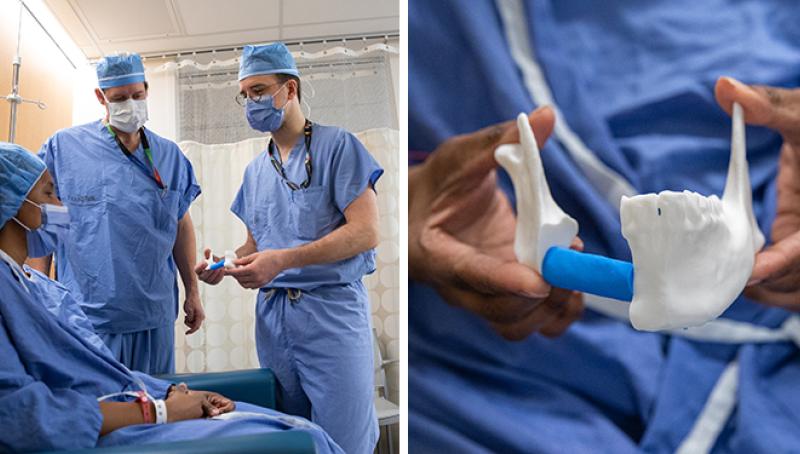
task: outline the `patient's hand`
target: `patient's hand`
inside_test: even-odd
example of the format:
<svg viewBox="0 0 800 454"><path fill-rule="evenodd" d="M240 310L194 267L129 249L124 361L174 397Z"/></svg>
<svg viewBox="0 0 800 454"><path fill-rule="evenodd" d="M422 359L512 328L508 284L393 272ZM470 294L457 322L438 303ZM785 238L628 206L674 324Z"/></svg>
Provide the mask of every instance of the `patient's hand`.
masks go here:
<svg viewBox="0 0 800 454"><path fill-rule="evenodd" d="M188 390L174 390L166 400L168 418L168 422L174 422L202 418L206 416L216 416L219 412L211 403L206 395L198 393L194 393Z"/></svg>
<svg viewBox="0 0 800 454"><path fill-rule="evenodd" d="M184 384L182 383L171 389L166 400L168 418L168 422L175 422L184 420L197 419L217 416L234 410L236 406L234 402L217 393L206 391L191 390Z"/></svg>
<svg viewBox="0 0 800 454"><path fill-rule="evenodd" d="M473 133L452 138L440 145L424 164L409 170L409 274L414 279L432 286L448 303L467 309L486 319L499 334L510 340L522 340L537 331L552 336L560 335L582 312L582 299L579 293L551 288L535 270L518 262L513 249L516 221L512 207L503 192L497 187L494 152L500 144L519 142L518 130L513 120ZM543 108L533 113L529 119L541 146L552 130L554 123L553 111Z"/></svg>
<svg viewBox="0 0 800 454"><path fill-rule="evenodd" d="M748 86L732 79L723 77L718 80L715 89L717 101L726 112L730 113L733 101L742 104L746 123L768 127L780 133L783 138L778 175L777 211L771 234L772 244L757 254L749 285L744 294L761 302L800 312L800 89L785 89L761 86Z"/></svg>
<svg viewBox="0 0 800 454"><path fill-rule="evenodd" d="M234 401L220 394L214 392L208 391L192 391L194 392L201 393L205 394L209 402L218 410L218 414L222 414L227 413L234 411L236 407Z"/></svg>

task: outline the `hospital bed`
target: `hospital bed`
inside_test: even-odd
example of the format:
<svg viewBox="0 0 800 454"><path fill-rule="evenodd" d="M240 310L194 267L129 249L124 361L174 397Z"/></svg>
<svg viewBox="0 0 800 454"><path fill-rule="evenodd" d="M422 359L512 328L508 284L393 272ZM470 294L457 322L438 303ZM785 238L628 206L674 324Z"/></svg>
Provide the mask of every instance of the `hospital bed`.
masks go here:
<svg viewBox="0 0 800 454"><path fill-rule="evenodd" d="M313 441L309 434L297 431L253 435L207 440L198 440L107 448L99 448L69 451L60 451L60 453L79 454L146 453L172 454L238 453L248 454L253 453L307 454L316 452ZM179 374L159 377L176 383L184 382L191 388L217 392L236 401L241 401L267 408L275 408L275 391L276 383L274 375L270 369L252 369L227 372L195 374Z"/></svg>

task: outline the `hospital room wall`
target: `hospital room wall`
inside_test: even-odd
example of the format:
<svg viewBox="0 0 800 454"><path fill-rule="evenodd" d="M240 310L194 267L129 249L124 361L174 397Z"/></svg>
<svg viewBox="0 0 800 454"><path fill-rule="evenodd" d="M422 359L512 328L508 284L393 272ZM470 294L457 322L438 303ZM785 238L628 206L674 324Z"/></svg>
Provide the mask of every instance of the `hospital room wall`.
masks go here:
<svg viewBox="0 0 800 454"><path fill-rule="evenodd" d="M47 110L40 110L35 104L23 103L18 108L15 142L32 151L38 151L44 141L56 131L72 124L72 87L75 70L69 62L30 15L25 10L22 15L22 39L20 50L22 64L20 72L20 94L23 98L43 101L47 106ZM20 11L18 2L2 0L0 4L0 62L12 62L16 53ZM0 100L0 141L9 141L9 132L10 104L4 100ZM11 92L12 68L10 64L4 64L0 69L0 96L6 96Z"/></svg>

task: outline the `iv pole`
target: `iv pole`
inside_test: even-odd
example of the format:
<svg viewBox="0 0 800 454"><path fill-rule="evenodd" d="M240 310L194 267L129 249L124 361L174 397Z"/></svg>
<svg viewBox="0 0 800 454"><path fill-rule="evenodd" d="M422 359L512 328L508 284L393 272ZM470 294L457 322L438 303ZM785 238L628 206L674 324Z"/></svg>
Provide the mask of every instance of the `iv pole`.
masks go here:
<svg viewBox="0 0 800 454"><path fill-rule="evenodd" d="M12 88L12 93L4 97L10 104L9 142L14 143L15 139L15 133L17 118L17 113L18 105L22 103L31 103L36 104L39 108L43 110L47 108L46 104L41 101L33 100L22 98L19 94L19 75L21 64L20 46L21 40L21 33L23 13L23 9L24 5L20 2L20 6L16 55L13 61Z"/></svg>

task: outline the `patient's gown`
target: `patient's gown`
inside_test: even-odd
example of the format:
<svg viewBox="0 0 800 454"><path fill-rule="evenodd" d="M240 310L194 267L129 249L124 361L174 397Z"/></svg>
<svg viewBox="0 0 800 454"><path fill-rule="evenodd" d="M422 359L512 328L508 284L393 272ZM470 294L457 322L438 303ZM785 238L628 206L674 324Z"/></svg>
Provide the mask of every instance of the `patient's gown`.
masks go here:
<svg viewBox="0 0 800 454"><path fill-rule="evenodd" d="M800 2L793 0L678 0L665 2L545 0L457 0L409 0L409 147L419 159L449 137L516 117L538 105L530 89L544 82L564 116L559 121L569 126L595 156L641 192L687 189L720 196L724 185L730 149L730 118L715 104L713 89L716 79L724 74L752 83L797 87L800 83ZM733 408L718 434L707 434L713 452L796 452L800 451L800 349L791 341L738 344L692 340L686 337L634 331L629 324L590 310L558 340L536 335L518 343L504 341L480 318L443 301L432 288L412 281L409 285L409 449L413 452L644 452L671 453L693 432L714 429L695 425L713 412L703 413L711 392L732 360L738 360ZM630 260L627 244L621 234L617 208L587 177L564 140L553 135L541 152L544 168L554 199L578 222L587 251ZM748 154L756 217L767 236L775 213L775 175L781 138L762 128L747 128ZM725 313L725 318L767 328L778 328L792 313L741 298ZM497 182L513 202L514 195L509 178L501 171ZM521 38L522 51L511 54L509 37ZM542 72L531 71L525 60L538 62ZM516 11L502 15L505 6Z"/></svg>
<svg viewBox="0 0 800 454"><path fill-rule="evenodd" d="M98 440L102 418L96 398L105 394L140 389L139 382L144 382L153 396L162 399L169 383L142 375L136 375L80 334L70 323L68 307L54 301L43 304L35 299L58 297L57 287L46 286L42 275L33 275L33 282L20 275L19 268L8 263L7 257L0 261L0 385L0 451L32 451L136 444L223 437L291 430L302 430L311 434L319 452L341 452L338 446L317 426L301 418L291 417L272 410L237 402L237 411L258 414L234 420L194 420L162 425L136 425L117 430ZM47 309L61 306L68 309L54 317Z"/></svg>

